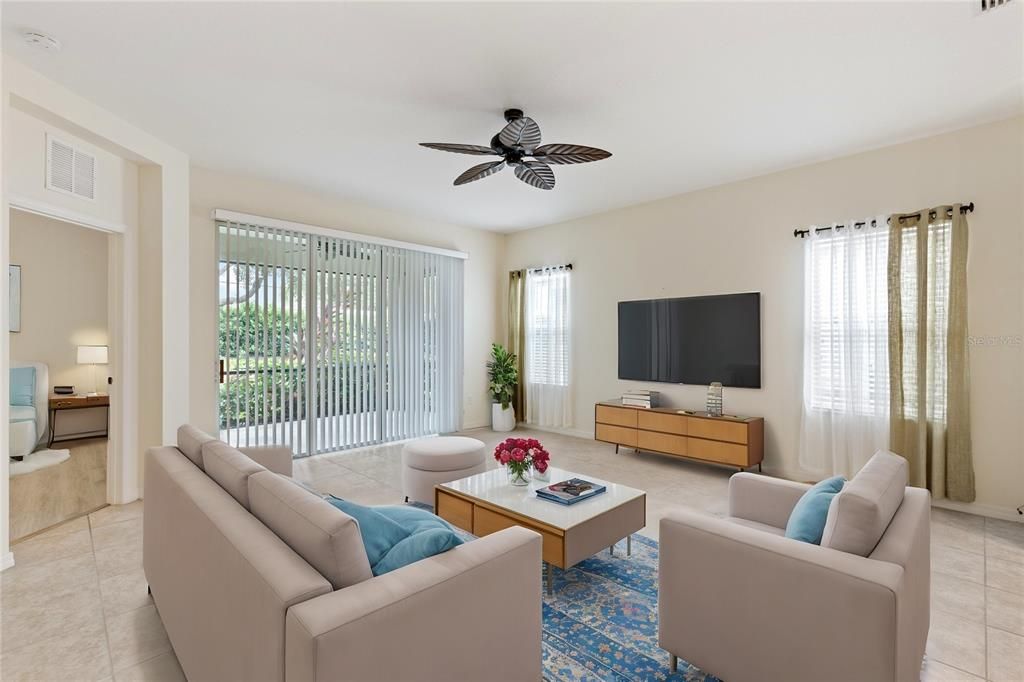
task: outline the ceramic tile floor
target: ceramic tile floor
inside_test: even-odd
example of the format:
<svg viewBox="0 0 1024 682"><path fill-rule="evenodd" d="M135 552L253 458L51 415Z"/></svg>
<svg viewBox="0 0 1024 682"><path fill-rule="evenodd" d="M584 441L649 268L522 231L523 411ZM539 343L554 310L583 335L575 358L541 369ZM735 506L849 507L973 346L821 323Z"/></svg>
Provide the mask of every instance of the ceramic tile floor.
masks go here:
<svg viewBox="0 0 1024 682"><path fill-rule="evenodd" d="M147 590L141 567L141 502L120 507L107 507L13 546L17 565L0 575L0 677L4 680L182 680L183 676ZM932 516L932 618L927 658L921 678L932 682L986 680L996 682L1024 680L1024 525L935 509ZM656 539L658 520L672 507L683 506L716 515L725 514L728 469L626 451L616 457L613 447L592 441L547 433L522 432L544 440L557 466L642 488L648 492L648 525L642 532ZM294 475L324 491L367 504L401 503L400 445L392 445L297 460ZM506 435L484 430L470 433L492 447Z"/></svg>

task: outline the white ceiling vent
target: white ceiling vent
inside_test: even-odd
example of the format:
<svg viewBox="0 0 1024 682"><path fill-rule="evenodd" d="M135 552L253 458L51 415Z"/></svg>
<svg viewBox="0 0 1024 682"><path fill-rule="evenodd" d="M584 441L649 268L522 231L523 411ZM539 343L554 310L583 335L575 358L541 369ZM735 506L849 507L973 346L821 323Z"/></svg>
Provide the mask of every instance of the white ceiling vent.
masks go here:
<svg viewBox="0 0 1024 682"><path fill-rule="evenodd" d="M980 11L985 12L1010 3L1012 0L980 0Z"/></svg>
<svg viewBox="0 0 1024 682"><path fill-rule="evenodd" d="M96 161L94 156L52 136L47 134L46 169L46 188L52 190L91 200L95 200L95 183Z"/></svg>

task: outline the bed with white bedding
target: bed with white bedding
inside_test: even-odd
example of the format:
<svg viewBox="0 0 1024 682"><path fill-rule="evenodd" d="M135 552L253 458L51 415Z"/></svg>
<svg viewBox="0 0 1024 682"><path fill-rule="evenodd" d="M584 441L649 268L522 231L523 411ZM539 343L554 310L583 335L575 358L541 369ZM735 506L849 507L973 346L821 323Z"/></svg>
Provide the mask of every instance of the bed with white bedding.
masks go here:
<svg viewBox="0 0 1024 682"><path fill-rule="evenodd" d="M35 385L33 395L33 405L11 405L9 417L9 453L11 457L22 457L34 451L47 434L48 412L48 396L49 386L47 365L40 363L13 363L10 368L35 367Z"/></svg>

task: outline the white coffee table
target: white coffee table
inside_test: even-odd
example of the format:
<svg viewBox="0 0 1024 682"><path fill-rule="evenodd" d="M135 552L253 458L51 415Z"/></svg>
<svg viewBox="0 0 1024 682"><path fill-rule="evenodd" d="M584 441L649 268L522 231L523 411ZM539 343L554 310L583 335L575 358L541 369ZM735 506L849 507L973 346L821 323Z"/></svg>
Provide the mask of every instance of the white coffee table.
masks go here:
<svg viewBox="0 0 1024 682"><path fill-rule="evenodd" d="M644 491L590 476L552 467L549 481L532 481L529 486L511 486L503 469L496 469L435 486L435 512L449 522L479 537L516 525L538 532L543 538L543 560L546 568L548 593L552 590L553 576L551 566L567 569L605 548L612 552L614 543L623 538L627 538L627 555L631 553L630 535L646 526L646 495ZM606 487L607 491L572 505L564 505L542 499L535 494L536 489L572 478L581 478Z"/></svg>

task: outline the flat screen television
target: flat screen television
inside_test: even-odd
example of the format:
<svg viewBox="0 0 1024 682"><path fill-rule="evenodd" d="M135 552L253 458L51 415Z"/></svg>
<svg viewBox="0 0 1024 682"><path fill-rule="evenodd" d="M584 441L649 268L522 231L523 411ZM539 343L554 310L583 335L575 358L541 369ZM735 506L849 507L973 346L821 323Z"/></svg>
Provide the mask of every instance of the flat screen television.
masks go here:
<svg viewBox="0 0 1024 682"><path fill-rule="evenodd" d="M619 302L618 307L618 375L620 379L705 385L717 381L728 387L761 388L761 372L760 293L743 293L736 294Z"/></svg>

